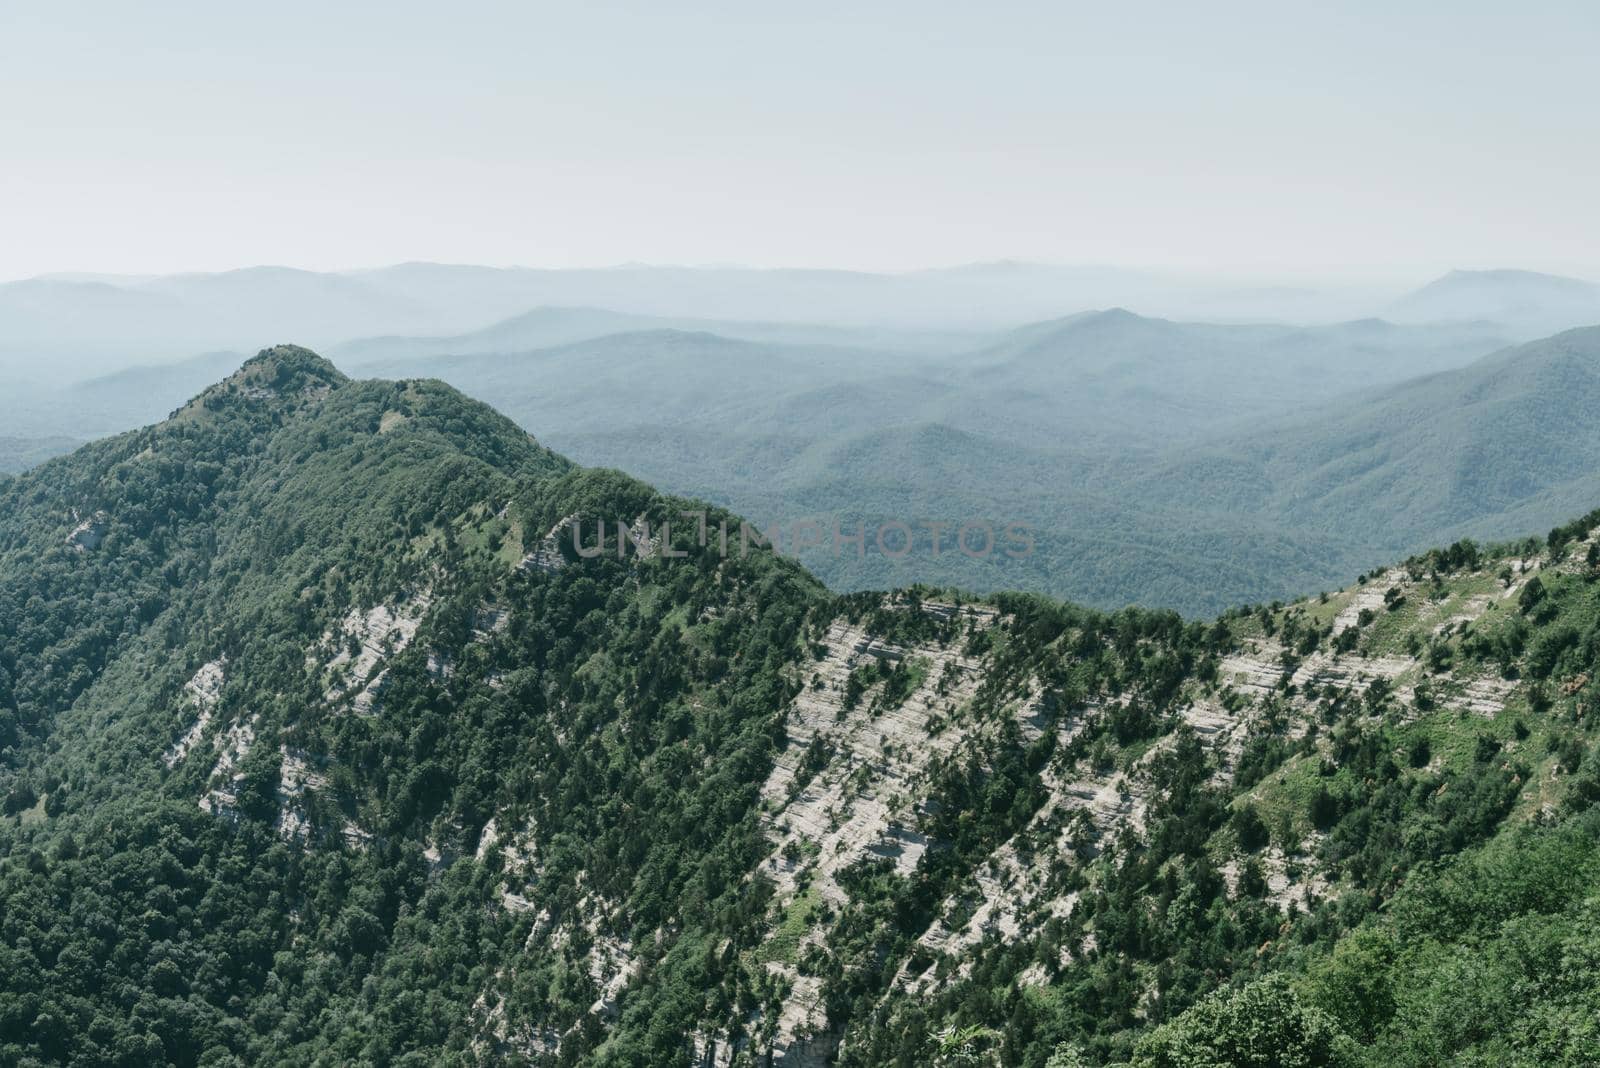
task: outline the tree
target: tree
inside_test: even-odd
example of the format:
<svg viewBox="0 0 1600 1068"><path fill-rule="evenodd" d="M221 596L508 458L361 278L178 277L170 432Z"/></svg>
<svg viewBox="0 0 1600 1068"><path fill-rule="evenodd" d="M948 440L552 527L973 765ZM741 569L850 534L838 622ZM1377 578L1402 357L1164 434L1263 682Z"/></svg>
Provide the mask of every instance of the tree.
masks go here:
<svg viewBox="0 0 1600 1068"><path fill-rule="evenodd" d="M1205 998L1175 1020L1156 1029L1136 1043L1131 1068L1352 1068L1359 1063L1359 1048L1324 1011L1304 1003L1283 976L1271 976L1237 990L1220 992Z"/></svg>
<svg viewBox="0 0 1600 1068"><path fill-rule="evenodd" d="M1081 1046L1074 1042L1066 1042L1057 1047L1045 1064L1045 1068L1090 1068L1090 1063L1082 1050Z"/></svg>
<svg viewBox="0 0 1600 1068"><path fill-rule="evenodd" d="M1546 592L1544 585L1539 576L1534 576L1526 585L1518 597L1518 605L1521 612L1526 615L1545 598Z"/></svg>
<svg viewBox="0 0 1600 1068"><path fill-rule="evenodd" d="M1235 811L1232 817L1232 824L1241 849L1252 853L1257 851L1267 844L1269 834L1266 825L1253 805L1244 804Z"/></svg>
<svg viewBox="0 0 1600 1068"><path fill-rule="evenodd" d="M1322 830L1330 829L1338 820L1340 814L1338 798L1329 791L1326 786L1318 783L1309 805L1309 815L1313 825Z"/></svg>

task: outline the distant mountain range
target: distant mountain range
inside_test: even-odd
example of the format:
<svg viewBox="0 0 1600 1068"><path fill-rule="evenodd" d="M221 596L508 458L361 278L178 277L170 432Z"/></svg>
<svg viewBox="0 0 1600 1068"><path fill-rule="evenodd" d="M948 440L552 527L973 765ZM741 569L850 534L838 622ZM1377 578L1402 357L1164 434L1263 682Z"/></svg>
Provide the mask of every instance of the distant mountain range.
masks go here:
<svg viewBox="0 0 1600 1068"><path fill-rule="evenodd" d="M982 332L827 326L802 322L788 323L701 319L630 314L589 307L541 307L464 334L429 337L390 336L359 339L332 347L330 355L353 367L380 362L441 356L514 353L559 346L611 335L657 331L708 333L730 338L785 344L841 346L898 351L954 352L976 348L992 335Z"/></svg>
<svg viewBox="0 0 1600 1068"><path fill-rule="evenodd" d="M973 347L971 334L994 334L1031 321L1051 320L1087 308L1125 306L1147 316L1215 322L1333 322L1379 315L1402 322L1481 320L1518 341L1600 320L1591 283L1511 271L1455 273L1408 295L1394 288L1333 284L1295 288L1118 268L999 263L893 274L847 271L655 266L562 270L412 263L370 270L327 273L268 266L221 272L149 277L66 274L0 284L0 384L55 384L203 351L251 351L267 341L292 335L344 356L401 356L398 339L410 339L408 355L438 355L488 343L504 351L544 347L630 329L702 329L756 340L920 348ZM603 329L595 318L616 317Z"/></svg>
<svg viewBox="0 0 1600 1068"><path fill-rule="evenodd" d="M336 360L353 374L441 378L498 407L580 462L613 466L769 521L815 517L869 525L895 520L1018 522L1039 532L1038 551L1026 561L974 561L953 553L847 559L812 552L805 562L840 589L922 581L1037 590L1100 606L1136 603L1200 613L1343 582L1372 562L1462 534L1496 536L1545 524L1596 497L1589 480L1592 332L1511 350L1529 323L1585 315L1588 283L1516 272L1457 272L1391 304L1403 322L1369 318L1319 325L1161 320L1119 308L1056 317L1013 329L863 325L820 318L877 301L886 321L934 299L1028 303L1036 281L1086 290L1135 282L1133 275L1003 264L905 275L631 267L605 271L526 271L416 264L339 276L271 269L153 279L55 278L0 287L0 338L9 330L113 335L119 321L182 321L190 331L264 330L266 321L320 322L320 336L427 319L427 331L374 333L332 347ZM22 469L83 441L159 420L243 358L227 347L200 357L121 369L77 382L12 382L0 395L0 471ZM468 331L434 332L441 319L478 317L533 295L614 300L633 309L549 302ZM62 357L29 363L64 378L93 366ZM736 318L651 311L670 304ZM812 317L757 318L800 307Z"/></svg>

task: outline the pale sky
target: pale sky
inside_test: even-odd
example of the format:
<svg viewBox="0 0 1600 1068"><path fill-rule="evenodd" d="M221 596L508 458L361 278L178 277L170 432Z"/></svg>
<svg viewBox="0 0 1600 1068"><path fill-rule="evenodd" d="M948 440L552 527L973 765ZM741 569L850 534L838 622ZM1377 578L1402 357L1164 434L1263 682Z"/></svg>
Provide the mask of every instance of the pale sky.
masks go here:
<svg viewBox="0 0 1600 1068"><path fill-rule="evenodd" d="M411 260L590 267L631 261L900 269L994 259L1277 272L1342 271L1424 276L1451 267L1511 266L1600 277L1600 3L1087 3L799 2L553 3L40 3L0 0L0 280L62 270L149 273L275 263L325 270Z"/></svg>

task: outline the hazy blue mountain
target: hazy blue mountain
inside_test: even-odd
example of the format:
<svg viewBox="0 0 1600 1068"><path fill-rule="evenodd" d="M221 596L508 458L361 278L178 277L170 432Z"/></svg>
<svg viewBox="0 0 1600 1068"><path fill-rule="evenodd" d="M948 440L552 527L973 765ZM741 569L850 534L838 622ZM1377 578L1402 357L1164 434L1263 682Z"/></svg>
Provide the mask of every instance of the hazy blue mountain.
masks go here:
<svg viewBox="0 0 1600 1068"><path fill-rule="evenodd" d="M890 361L902 364L911 357L830 346L797 346L746 341L703 332L654 330L608 336L530 352L376 361L361 366L374 374L440 377L477 397L494 395L526 425L544 424L547 434L583 430L606 434L646 422L682 424L709 417L753 426L784 397L814 389L820 383L859 378Z"/></svg>
<svg viewBox="0 0 1600 1068"><path fill-rule="evenodd" d="M52 279L34 279L0 284L0 382L58 383L98 373L107 368L170 355L173 350L151 344L150 338L183 334L190 329L180 325L184 310L180 302L169 296L135 290L101 281Z"/></svg>
<svg viewBox="0 0 1600 1068"><path fill-rule="evenodd" d="M451 338L542 308L593 308L663 321L614 325L603 332L643 328L707 328L756 340L904 347L909 339L863 334L862 329L917 335L911 347L945 348L941 334L995 331L1092 307L1121 306L1178 318L1325 321L1372 313L1395 294L1345 286L1295 288L1119 268L1003 262L899 273L829 270L631 265L599 269L533 269L416 263L359 271L321 272L266 266L222 272L143 277L68 273L0 286L0 378L29 367L42 380L60 382L198 351L252 348L283 335L310 339L327 348L360 338ZM582 340L569 331L491 343L526 348ZM807 334L750 324L806 324ZM855 331L849 336L829 336L838 327Z"/></svg>
<svg viewBox="0 0 1600 1068"><path fill-rule="evenodd" d="M595 329L613 320L609 313L544 311L484 334L458 339L463 354L346 361L381 374L437 375L478 396L498 398L520 418L536 419L547 433L674 422L711 408L737 407L735 418L774 433L819 440L840 432L865 433L898 423L943 422L975 434L1047 451L1081 446L1088 439L1144 448L1296 408L1317 406L1333 396L1465 364L1504 345L1503 337L1484 325L1400 326L1371 320L1316 328L1182 323L1141 317L1118 308L1025 327L982 349L948 354L787 339L812 333L804 328L772 327L768 339L679 330L636 331L521 353L494 347L529 333ZM603 407L611 416L605 424L586 425L585 404ZM362 343L353 352L382 351L382 343ZM822 338L853 337L853 331L817 332Z"/></svg>
<svg viewBox="0 0 1600 1068"><path fill-rule="evenodd" d="M26 438L0 436L0 475L16 473L28 469L53 457L67 453L82 443L66 437Z"/></svg>
<svg viewBox="0 0 1600 1068"><path fill-rule="evenodd" d="M1528 339L1575 327L1600 324L1600 285L1579 279L1519 270L1502 270L1454 271L1395 301L1385 312L1391 318L1408 322L1464 320L1492 320Z"/></svg>
<svg viewBox="0 0 1600 1068"><path fill-rule="evenodd" d="M838 512L848 515L1022 520L1039 530L1037 554L994 575L996 560L980 564L953 557L904 563L816 559L809 562L829 580L845 586L879 586L932 569L948 579L1049 590L1100 604L1167 604L1194 612L1341 584L1376 561L1456 537L1499 538L1553 524L1600 493L1600 329L1584 329L1496 353L1467 366L1332 398L1289 419L1278 415L1178 447L1187 410L1154 393L1119 398L1093 426L1110 434L1118 411L1151 410L1121 447L1089 447L1095 436L1062 432L1054 443L1020 438L1017 424L996 420L986 435L950 426L905 425L847 435L795 453L763 482L730 470L724 482L741 510ZM683 478L691 453L659 438L639 454L665 477ZM571 440L562 446L582 452L597 444Z"/></svg>
<svg viewBox="0 0 1600 1068"><path fill-rule="evenodd" d="M180 308L179 302L172 297L97 280L31 279L0 284L0 312L8 340L45 340L66 327L79 331L95 330L90 336L113 337L119 319L169 315Z"/></svg>
<svg viewBox="0 0 1600 1068"><path fill-rule="evenodd" d="M1272 515L1286 525L1363 533L1378 550L1458 532L1503 536L1569 510L1573 501L1594 498L1600 477L1600 326L1569 331L1485 358L1469 366L1338 401L1312 419L1266 427L1257 433L1194 451L1136 490L1143 497Z"/></svg>
<svg viewBox="0 0 1600 1068"><path fill-rule="evenodd" d="M305 324L305 328L334 340L391 327L424 329L440 319L438 307L341 274L309 271L277 266L263 266L223 272L175 275L152 279L140 285L143 292L171 295L209 324L261 331L284 330L287 324Z"/></svg>
<svg viewBox="0 0 1600 1068"><path fill-rule="evenodd" d="M419 331L452 321L410 300L344 276L274 267L260 267L212 274L180 275L115 281L30 280L0 286L0 375L57 384L204 350L253 347L288 332L325 343L394 330Z"/></svg>
<svg viewBox="0 0 1600 1068"><path fill-rule="evenodd" d="M1291 287L1099 265L1061 265L1001 261L898 273L837 270L632 265L582 270L480 267L418 263L354 272L350 276L424 303L471 309L481 322L508 317L538 305L603 307L629 313L675 318L890 326L903 329L992 330L1090 307L1126 305L1148 313L1183 317L1331 321L1371 313L1397 295L1381 287L1338 285Z"/></svg>
<svg viewBox="0 0 1600 1068"><path fill-rule="evenodd" d="M825 269L770 269L633 265L581 270L514 268L500 270L427 264L409 264L352 274L360 280L421 301L437 303L472 302L479 313L499 311L484 318L502 318L537 305L603 307L627 313L660 317L779 322L793 321L945 329L990 329L1105 301L1113 292L1135 301L1137 294L1171 286L1147 273L1110 268L1062 268L1029 264L982 265L895 274Z"/></svg>
<svg viewBox="0 0 1600 1068"><path fill-rule="evenodd" d="M63 385L17 384L0 394L0 420L15 433L45 437L65 436L79 441L120 432L161 419L190 397L240 363L242 355L220 351L169 363L151 363Z"/></svg>
<svg viewBox="0 0 1600 1068"><path fill-rule="evenodd" d="M363 338L384 340L337 351L342 357L376 358L537 348L635 329L701 329L755 340L938 350L959 347L961 333L991 332L1092 307L1129 307L1144 315L1186 320L1331 322L1380 312L1406 322L1492 320L1516 338L1600 319L1594 285L1517 271L1457 272L1402 298L1381 289L1341 286L1277 286L1117 268L1000 262L903 273L635 265L561 270L416 263L361 271L319 272L267 266L222 272L147 277L65 274L0 285L0 373L15 378L21 368L44 380L59 382L196 351L249 349L278 336L306 337L329 349Z"/></svg>
<svg viewBox="0 0 1600 1068"><path fill-rule="evenodd" d="M420 337L390 336L359 339L332 347L330 355L348 366L359 367L387 361L451 355L506 354L572 344L605 336L667 330L697 333L712 333L728 338L789 344L863 347L899 351L951 352L974 348L983 342L984 335L964 332L895 330L887 328L851 328L803 323L765 323L637 315L585 307L541 307L465 334Z"/></svg>
<svg viewBox="0 0 1600 1068"><path fill-rule="evenodd" d="M1150 445L1318 405L1340 394L1461 365L1506 345L1504 333L1486 324L1403 326L1374 319L1318 327L1185 323L1143 317L1119 308L1023 327L991 349L973 356L966 393L978 399L978 409L965 411L961 424L984 433L991 427L1016 440L1026 429L1029 444L1071 444L1062 437L1070 434L1077 442L1141 440Z"/></svg>

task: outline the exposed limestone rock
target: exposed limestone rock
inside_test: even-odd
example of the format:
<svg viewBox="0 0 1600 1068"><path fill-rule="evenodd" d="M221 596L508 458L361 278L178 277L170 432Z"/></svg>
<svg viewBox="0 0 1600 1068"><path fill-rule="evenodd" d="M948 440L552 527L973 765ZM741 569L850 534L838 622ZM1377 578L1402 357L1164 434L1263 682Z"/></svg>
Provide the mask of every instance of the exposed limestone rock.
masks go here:
<svg viewBox="0 0 1600 1068"><path fill-rule="evenodd" d="M529 827L516 834L501 834L498 817L489 819L480 835L475 851L475 859L480 862L486 861L492 849L500 850L503 879L500 888L501 905L509 911L517 912L532 911L533 905L524 894L538 878L539 872L533 841L533 828Z"/></svg>
<svg viewBox="0 0 1600 1068"><path fill-rule="evenodd" d="M1279 643L1262 640L1244 642L1242 650L1221 659L1218 676L1221 683L1255 698L1266 696L1277 690L1283 682L1286 668L1281 658L1284 651Z"/></svg>
<svg viewBox="0 0 1600 1068"><path fill-rule="evenodd" d="M776 1035L771 1045L770 1064L787 1068L820 1068L829 1063L838 1046L838 1036L827 1029L826 1013L822 998L822 979L807 975L794 975L790 980L790 991L783 1004L776 1027ZM770 967L781 974L782 970L773 963Z"/></svg>
<svg viewBox="0 0 1600 1068"><path fill-rule="evenodd" d="M551 1056L559 1053L565 1039L590 1019L613 1020L620 1010L622 996L637 976L641 964L629 940L603 929L609 906L591 895L584 896L567 915L554 915L546 908L535 919L524 948L528 954L567 952L573 944L587 945L582 961L586 973L600 993L584 1015L564 1032L512 1024L497 993L514 980L515 964L498 972L491 985L479 998L473 1010L480 1047L504 1052L515 1051L525 1057ZM518 912L532 911L532 904L517 895L507 895L505 907ZM480 839L480 846L486 853L496 842L485 846Z"/></svg>
<svg viewBox="0 0 1600 1068"><path fill-rule="evenodd" d="M1504 708L1518 684L1515 680L1508 680L1488 675L1479 675L1456 685L1440 689L1435 696L1441 706L1462 710L1488 718L1498 715Z"/></svg>
<svg viewBox="0 0 1600 1068"><path fill-rule="evenodd" d="M1393 683L1409 673L1415 675L1419 665L1412 658L1383 656L1365 657L1352 653L1340 654L1319 650L1303 658L1286 657L1289 651L1274 639L1257 638L1243 641L1241 650L1224 658L1219 666L1219 682L1256 701L1281 690L1286 684L1302 694L1318 694L1328 687L1363 692L1375 679ZM1396 687L1396 696L1404 698L1410 696L1408 687Z"/></svg>
<svg viewBox="0 0 1600 1068"><path fill-rule="evenodd" d="M1266 887L1263 897L1284 910L1297 909L1303 912L1310 911L1318 900L1325 898L1331 889L1323 873L1312 864L1291 862L1276 845L1265 849L1254 858L1261 868ZM1240 876L1244 868L1245 861L1236 857L1229 860L1220 870L1231 894L1239 893Z"/></svg>
<svg viewBox="0 0 1600 1068"><path fill-rule="evenodd" d="M1542 566L1542 561L1537 557L1511 561L1508 566L1513 577L1500 596L1500 601L1511 601L1519 596L1524 588Z"/></svg>
<svg viewBox="0 0 1600 1068"><path fill-rule="evenodd" d="M96 511L92 515L78 523L65 539L67 545L76 552L82 553L97 550L103 542L106 530L109 524L109 515L103 511Z"/></svg>
<svg viewBox="0 0 1600 1068"><path fill-rule="evenodd" d="M276 829L280 836L291 841L303 840L310 833L310 826L304 811L304 795L309 790L325 790L329 784L327 778L313 769L308 757L303 751L282 746L280 750L281 766L278 790L279 814Z"/></svg>
<svg viewBox="0 0 1600 1068"><path fill-rule="evenodd" d="M778 884L780 902L793 899L802 869L826 901L841 905L847 898L836 882L837 873L868 854L889 857L901 873L913 871L927 844L914 829L913 787L934 756L952 751L965 739L963 730L934 730L973 697L981 678L980 661L963 655L957 643L906 650L890 646L867 635L863 628L840 619L832 625L822 643L828 650L823 659L802 669L810 679L795 701L788 719L788 741L761 793L778 846L762 870ZM928 661L922 684L897 708L879 710L874 703L875 688L862 694L851 709L845 707L850 674L869 657L904 658L911 655ZM801 783L796 776L814 743L833 752L825 767L811 782ZM985 624L994 620L993 609L978 609L971 616Z"/></svg>
<svg viewBox="0 0 1600 1068"><path fill-rule="evenodd" d="M182 761L200 740L211 723L225 678L226 658L221 658L202 666L185 686L185 694L198 713L196 720L180 739L163 755L163 763L170 769Z"/></svg>
<svg viewBox="0 0 1600 1068"><path fill-rule="evenodd" d="M523 557L518 566L523 570L535 570L552 573L565 567L568 561L563 554L561 542L566 539L576 551L581 547L584 553L592 556L602 539L604 553L639 559L648 559L660 553L664 543L664 536L660 527L653 530L647 516L638 516L628 527L601 521L598 534L591 530L587 536L579 516L574 514L562 519Z"/></svg>
<svg viewBox="0 0 1600 1068"><path fill-rule="evenodd" d="M775 849L759 870L777 885L776 907L787 910L803 888L836 908L848 902L837 876L852 864L869 857L889 860L901 875L913 872L928 846L915 810L933 762L999 725L962 718L983 680L983 658L964 653L964 638L903 648L869 635L861 625L836 619L822 640L823 658L800 666L804 688L789 711L787 742L761 792ZM793 962L778 960L766 965L789 986L770 1046L773 1064L819 1065L832 1055L838 1038L827 1031L819 978L801 973ZM922 678L902 704L886 708L877 700L883 685L876 682L847 707L851 672L880 659L914 666ZM994 626L998 614L990 607L930 604L920 609L959 619L979 630ZM1016 715L1023 732L1043 730L1043 710L1028 703ZM806 782L807 755L820 751L829 754L822 768ZM813 929L802 939L800 953L819 935Z"/></svg>
<svg viewBox="0 0 1600 1068"><path fill-rule="evenodd" d="M370 843L373 835L353 821L347 819L341 829L341 835L349 847L356 849L365 849Z"/></svg>
<svg viewBox="0 0 1600 1068"><path fill-rule="evenodd" d="M510 611L494 605L486 604L479 607L474 615L473 628L473 640L477 642L486 642L506 630L510 623Z"/></svg>
<svg viewBox="0 0 1600 1068"><path fill-rule="evenodd" d="M240 767L254 744L259 714L252 714L246 721L235 723L213 743L219 755L208 781L211 785L198 802L200 808L215 815L233 811L237 802L237 789L244 776Z"/></svg>
<svg viewBox="0 0 1600 1068"><path fill-rule="evenodd" d="M485 860L490 850L498 840L497 819L492 817L487 822L481 832L478 844L475 853L475 859L480 862Z"/></svg>
<svg viewBox="0 0 1600 1068"><path fill-rule="evenodd" d="M1581 575L1590 573L1591 569L1586 559L1588 550L1600 541L1600 532L1595 532L1577 541L1569 543L1560 562L1549 566L1560 573Z"/></svg>
<svg viewBox="0 0 1600 1068"><path fill-rule="evenodd" d="M604 1019L615 1017L621 995L638 972L639 962L633 953L633 946L626 940L605 935L596 938L589 955L589 973L591 978L601 989L600 995L590 1007L589 1013Z"/></svg>
<svg viewBox="0 0 1600 1068"><path fill-rule="evenodd" d="M1055 731L1055 756L1039 773L1044 801L1017 833L972 865L919 934L892 982L901 993L930 995L969 973L976 946L987 941L1028 949L1050 932L1052 956L1028 967L1019 982L1043 985L1075 957L1095 951L1095 932L1078 907L1102 873L1090 861L1148 827L1162 760L1193 737L1209 752L1212 785L1228 788L1247 743L1258 737L1301 744L1268 747L1262 760L1313 761L1330 756L1333 715L1353 716L1352 722L1465 710L1490 717L1503 709L1519 684L1473 666L1452 672L1446 656L1401 655L1400 650L1455 640L1523 588L1497 589L1483 572L1445 579L1395 568L1325 602L1296 604L1277 618L1276 637L1253 634L1253 620L1241 624L1246 635L1208 674L1190 676L1151 731L1120 743L1120 730L1085 746L1078 736L1097 719L1140 710L1139 675L1105 681L1103 691L1063 701L1061 676L1028 660L996 654L1016 637L993 607L891 600L878 608L921 611L957 623L950 639L896 643L846 618L834 619L791 677L799 688L785 718L786 739L759 793L769 850L751 876L774 886L769 940L739 954L742 966L767 972L756 985L764 994L775 981L778 1001L742 1020L707 1020L683 1039L691 1064L713 1068L761 1064L819 1068L835 1059L845 1036L829 1027L824 977L814 963L839 947L827 944L832 918L853 907L843 874L862 860L877 860L902 877L914 874L930 850L930 785L947 765L994 752L993 742L1013 728L1029 743ZM504 818L485 827L476 851L481 860L497 848L506 858L500 908L534 914L527 953L565 952L581 964L599 992L590 1014L620 1013L639 969L621 917L591 896L553 916L536 886L537 860L504 831ZM1318 864L1318 838L1285 855L1277 840L1249 858L1226 856L1234 844L1224 823L1216 858L1230 893L1249 892L1286 911L1306 911L1338 891ZM537 1057L559 1052L562 1035L511 1032L492 988L477 1009L488 1043ZM907 683L904 701L887 698L886 676ZM1524 584L1538 568L1535 561L1518 561L1513 570ZM1080 649L1070 631L1058 644L1063 659ZM1260 868L1261 886L1240 884L1247 865ZM480 613L480 638L495 632ZM494 982L503 991L515 976L508 972ZM1044 661L1053 652L1020 647ZM1267 794L1282 782L1261 780Z"/></svg>
<svg viewBox="0 0 1600 1068"><path fill-rule="evenodd" d="M691 1036L691 1053L690 1060L691 1068L732 1068L736 1056L748 1047L748 1042L736 1042L724 1033L700 1031Z"/></svg>
<svg viewBox="0 0 1600 1068"><path fill-rule="evenodd" d="M1242 750L1246 739L1248 720L1229 711L1212 696L1206 695L1195 699L1180 711L1180 718L1215 755L1224 771L1229 771Z"/></svg>
<svg viewBox="0 0 1600 1068"><path fill-rule="evenodd" d="M1494 599L1491 595L1483 594L1469 598L1454 612L1435 625L1432 631L1433 636L1438 637L1442 636L1466 623L1474 622L1482 616Z"/></svg>
<svg viewBox="0 0 1600 1068"><path fill-rule="evenodd" d="M941 917L919 938L919 945L937 955L935 962L916 975L903 965L894 985L913 992L930 991L940 984L934 977L938 954L957 955L992 934L1009 943L1032 935L1048 920L1069 917L1078 900L1076 892L1053 892L1046 874L1018 845L1019 840L1056 842L1059 854L1098 853L1125 829L1143 831L1149 792L1143 776L1149 762L1173 743L1171 735L1146 752L1129 774L1113 772L1102 776L1067 779L1055 768L1047 769L1044 777L1049 799L1022 834L1003 844L974 874L977 892L946 899L941 908ZM1075 734L1083 722L1081 715L1069 718L1062 729L1064 742ZM946 983L965 973L959 970L946 977Z"/></svg>
<svg viewBox="0 0 1600 1068"><path fill-rule="evenodd" d="M1385 597L1389 589L1409 584L1409 578L1404 570L1395 568L1369 578L1365 584L1358 587L1350 595L1350 599L1334 618L1333 631L1336 636L1348 628L1358 625L1361 613L1364 609L1378 615L1386 609Z"/></svg>
<svg viewBox="0 0 1600 1068"><path fill-rule="evenodd" d="M566 566L567 561L562 553L559 540L563 536L572 537L572 525L579 517L574 514L561 519L524 557L519 565L522 570L536 570L548 573L553 573Z"/></svg>
<svg viewBox="0 0 1600 1068"><path fill-rule="evenodd" d="M366 611L353 608L337 627L325 634L319 648L334 649L325 670L331 680L324 697L331 703L344 703L356 713L366 715L374 712L386 681L387 669L380 666L406 649L414 638L431 604L430 592L422 590L391 604L380 604ZM314 652L310 659L314 666L319 659Z"/></svg>
<svg viewBox="0 0 1600 1068"><path fill-rule="evenodd" d="M492 1061L508 1059L513 1053L525 1059L554 1055L559 1051L561 1035L550 1029L539 1030L514 1026L509 1019L504 1002L496 989L506 980L503 972L496 975L493 985L478 997L471 1010L474 1050L481 1057Z"/></svg>
<svg viewBox="0 0 1600 1068"><path fill-rule="evenodd" d="M1375 679L1393 683L1408 675L1415 677L1419 665L1412 658L1383 656L1363 657L1346 655L1338 656L1319 651L1305 658L1291 678L1290 683L1303 693L1315 694L1328 687L1363 692ZM1403 698L1409 695L1409 687L1397 687L1394 693Z"/></svg>

